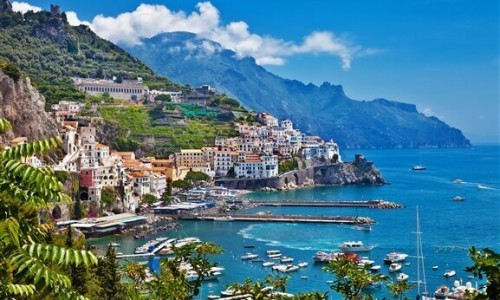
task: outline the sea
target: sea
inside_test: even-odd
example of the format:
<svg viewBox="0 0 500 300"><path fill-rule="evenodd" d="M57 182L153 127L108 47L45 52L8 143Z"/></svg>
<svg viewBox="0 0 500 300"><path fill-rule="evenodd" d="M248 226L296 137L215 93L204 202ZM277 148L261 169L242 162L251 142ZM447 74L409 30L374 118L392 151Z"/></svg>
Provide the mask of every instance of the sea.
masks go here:
<svg viewBox="0 0 500 300"><path fill-rule="evenodd" d="M272 272L260 263L240 260L241 256L248 252L259 254L264 259L266 250L277 249L287 256L294 258L294 263L309 262L308 266L290 274L287 292L329 291L328 281L333 280L333 275L323 270L324 265L313 263L313 256L318 251L336 251L340 243L353 240L376 246L371 252L364 254L383 267L380 271L394 281L397 276L389 273L383 259L387 253L395 251L410 254L402 271L409 276L409 282L417 283L417 254L416 217L418 208L425 268L426 282L421 284L421 290L432 293L443 284L451 286L458 280L462 285L469 281L474 286L481 283L464 270L473 263L467 254L470 247L487 248L500 252L500 145L483 145L463 149L402 149L380 150L346 150L341 153L344 161L353 160L356 153L362 153L368 160L373 161L389 184L381 186L326 186L279 192L256 192L245 195L249 199L263 201L326 201L379 199L396 202L405 205L401 209L339 208L309 207L263 207L246 210L239 213L256 213L260 211L268 211L273 214L289 214L339 216L366 216L375 220L372 231L360 231L351 226L322 224L184 221L180 229L160 233L155 236L178 237L196 236L204 241L212 241L224 248L224 253L213 257L213 261L225 268L225 274L217 280L204 283L200 295L195 299L206 299L208 295L217 294L236 281L242 283L248 278L261 281ZM96 239L89 241L104 248L111 240L121 244L119 252L130 253L145 241L119 236ZM376 299L386 297L390 294L382 287L370 291ZM456 276L448 279L442 275L449 270L456 270ZM411 171L413 165L424 165L427 169L423 171ZM328 299L341 299L340 295L330 291ZM405 295L414 299L417 292L416 287ZM465 197L465 201L452 201L455 196ZM252 250L243 247L250 244L256 246ZM456 179L463 180L461 184L452 183Z"/></svg>

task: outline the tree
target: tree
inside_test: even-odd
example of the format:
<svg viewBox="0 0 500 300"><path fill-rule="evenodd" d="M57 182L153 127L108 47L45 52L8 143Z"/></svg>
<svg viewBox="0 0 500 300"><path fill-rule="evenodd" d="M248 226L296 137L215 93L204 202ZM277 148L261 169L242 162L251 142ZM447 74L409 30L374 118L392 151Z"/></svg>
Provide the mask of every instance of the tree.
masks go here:
<svg viewBox="0 0 500 300"><path fill-rule="evenodd" d="M80 198L79 200L79 196L78 196L74 205L73 216L73 217L75 220L79 220L83 217L83 213Z"/></svg>
<svg viewBox="0 0 500 300"><path fill-rule="evenodd" d="M50 206L52 202L71 202L71 198L63 192L63 186L56 178L53 170L49 167L35 168L22 162L24 158L35 156L44 156L60 146L62 142L60 138L50 138L45 140L35 141L7 149L0 149L0 254L0 299L27 298L39 299L52 298L77 299L83 298L71 287L71 280L63 271L67 266L84 264L89 265L97 263L97 258L90 252L61 247L52 244L48 244L51 225L39 223L39 211ZM0 118L0 134L10 129L10 122Z"/></svg>
<svg viewBox="0 0 500 300"><path fill-rule="evenodd" d="M105 186L107 187L102 188L101 193L101 198L100 200L103 205L104 203L104 207L108 208L112 206L116 201L118 197L118 194L115 188L113 187Z"/></svg>
<svg viewBox="0 0 500 300"><path fill-rule="evenodd" d="M109 246L106 253L104 257L99 259L99 263L97 268L96 275L100 284L100 291L98 291L98 294L101 299L112 300L125 299L124 294L124 288L121 282L121 278L119 272L119 266L116 257L115 249L111 246Z"/></svg>
<svg viewBox="0 0 500 300"><path fill-rule="evenodd" d="M144 194L142 198L142 202L145 204L150 205L154 204L157 200L157 197L151 194Z"/></svg>
<svg viewBox="0 0 500 300"><path fill-rule="evenodd" d="M167 185L166 188L166 193L168 196L172 196L172 178L170 177L169 176L166 180Z"/></svg>
<svg viewBox="0 0 500 300"><path fill-rule="evenodd" d="M469 249L469 255L474 263L474 265L466 267L466 271L472 274L477 277L481 280L485 276L487 280L486 287L486 295L482 294L478 294L473 298L478 299L497 299L500 295L500 254L495 252L488 248L484 248L482 251L475 248L474 246Z"/></svg>
<svg viewBox="0 0 500 300"><path fill-rule="evenodd" d="M72 286L82 295L85 295L87 292L87 277L88 273L85 267L81 265L77 266L71 265L73 266L69 266L68 271L71 281ZM67 234L65 244L66 247L71 249L74 248L73 235L72 233L73 231L70 225L68 225L67 230Z"/></svg>
<svg viewBox="0 0 500 300"><path fill-rule="evenodd" d="M362 293L362 290L370 285L378 283L384 279L383 275L375 275L370 272L367 267L363 268L358 268L357 263L353 260L346 257L340 257L330 261L328 265L322 269L335 275L335 279L330 286L331 289L343 295L343 299L355 300L365 299L365 297Z"/></svg>
<svg viewBox="0 0 500 300"><path fill-rule="evenodd" d="M392 294L394 299L397 299L402 300L405 293L413 288L414 285L409 283L405 281L398 281L394 282L389 282L387 286L387 288L391 294Z"/></svg>
<svg viewBox="0 0 500 300"><path fill-rule="evenodd" d="M191 181L195 183L198 183L202 181L206 181L210 180L211 177L205 173L203 172L192 171L188 171L184 179L185 180Z"/></svg>
<svg viewBox="0 0 500 300"><path fill-rule="evenodd" d="M172 187L177 188L184 190L190 189L193 186L191 182L187 180L177 180L172 182Z"/></svg>

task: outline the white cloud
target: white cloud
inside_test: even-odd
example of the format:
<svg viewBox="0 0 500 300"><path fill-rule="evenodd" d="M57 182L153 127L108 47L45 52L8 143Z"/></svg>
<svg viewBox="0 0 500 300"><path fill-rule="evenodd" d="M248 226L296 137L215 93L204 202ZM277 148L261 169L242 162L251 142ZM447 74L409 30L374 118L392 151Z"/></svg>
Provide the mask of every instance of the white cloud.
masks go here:
<svg viewBox="0 0 500 300"><path fill-rule="evenodd" d="M28 4L30 3L22 2L12 2L12 7L13 11L17 12L21 12L23 14L29 11L32 11L37 12L42 10L42 8L35 6Z"/></svg>
<svg viewBox="0 0 500 300"><path fill-rule="evenodd" d="M130 45L136 45L141 43L141 38L148 38L164 32L186 31L191 32L220 43L223 48L233 50L238 58L253 56L259 65L282 65L286 63L286 58L294 55L315 54L333 55L340 58L342 68L346 70L350 69L352 60L357 57L374 54L381 51L373 48L365 48L353 44L346 39L340 37L329 31L315 31L304 37L302 42L287 41L267 35L261 35L251 32L248 24L243 21L234 21L223 25L221 20L219 10L209 2L201 2L196 5L197 9L189 14L183 11L173 11L163 5L140 4L134 11L122 13L114 17L110 16L98 15L90 23L80 21L74 12L67 12L71 24L87 24L101 37L116 43L122 43ZM214 44L205 44L204 48L208 54L218 51ZM177 51L175 48L169 51Z"/></svg>
<svg viewBox="0 0 500 300"><path fill-rule="evenodd" d="M93 25L89 22L85 21L81 21L78 17L76 13L72 11L67 11L69 12L65 12L67 17L68 23L72 26L84 25L88 26L93 30L94 30Z"/></svg>
<svg viewBox="0 0 500 300"><path fill-rule="evenodd" d="M429 116L435 116L435 112L433 111L429 108L425 108L422 112L424 115Z"/></svg>

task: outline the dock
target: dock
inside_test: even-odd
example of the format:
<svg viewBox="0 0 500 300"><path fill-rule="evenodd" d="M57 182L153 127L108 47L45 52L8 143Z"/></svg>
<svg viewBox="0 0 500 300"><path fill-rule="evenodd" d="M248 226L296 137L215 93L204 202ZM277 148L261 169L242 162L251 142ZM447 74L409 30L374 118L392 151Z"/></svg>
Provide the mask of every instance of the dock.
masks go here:
<svg viewBox="0 0 500 300"><path fill-rule="evenodd" d="M294 215L271 215L249 214L212 214L208 215L181 215L175 216L181 220L188 220L211 221L220 221L216 218L226 217L225 222L231 221L250 222L277 222L300 223L312 223L335 224L346 224L350 225L363 224L372 224L376 222L372 219L367 217L333 216L316 216Z"/></svg>
<svg viewBox="0 0 500 300"><path fill-rule="evenodd" d="M360 207L367 208L386 209L403 208L404 206L400 204L393 202L382 200L353 201L340 201L335 201L252 201L251 203L258 206L279 207L279 206L298 207Z"/></svg>

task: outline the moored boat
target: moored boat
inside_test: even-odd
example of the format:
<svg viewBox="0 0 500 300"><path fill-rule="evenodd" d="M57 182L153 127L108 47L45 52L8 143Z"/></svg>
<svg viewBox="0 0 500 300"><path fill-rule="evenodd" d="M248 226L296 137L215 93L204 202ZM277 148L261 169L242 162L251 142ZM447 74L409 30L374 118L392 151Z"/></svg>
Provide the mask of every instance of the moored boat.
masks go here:
<svg viewBox="0 0 500 300"><path fill-rule="evenodd" d="M408 256L408 254L395 252L390 252L392 253L389 253L385 256L384 261L387 264L396 263L405 261Z"/></svg>
<svg viewBox="0 0 500 300"><path fill-rule="evenodd" d="M406 281L409 277L410 276L404 273L400 273L397 277L397 281Z"/></svg>
<svg viewBox="0 0 500 300"><path fill-rule="evenodd" d="M246 253L245 255L241 256L241 260L251 260L256 258L260 255L251 253Z"/></svg>
<svg viewBox="0 0 500 300"><path fill-rule="evenodd" d="M265 262L261 265L264 267L270 267L275 265L275 262Z"/></svg>
<svg viewBox="0 0 500 300"><path fill-rule="evenodd" d="M294 259L290 257L284 256L280 258L280 261L283 263L289 263L293 262Z"/></svg>
<svg viewBox="0 0 500 300"><path fill-rule="evenodd" d="M341 253L339 252L333 252L329 253L322 251L318 251L313 258L314 260L314 262L321 263L326 263L338 257Z"/></svg>
<svg viewBox="0 0 500 300"><path fill-rule="evenodd" d="M363 242L359 241L349 241L342 243L339 247L339 249L343 252L367 252L371 251L374 247L375 246L369 245L364 245Z"/></svg>
<svg viewBox="0 0 500 300"><path fill-rule="evenodd" d="M375 265L370 267L370 271L374 272L378 272L381 268L381 266L379 265Z"/></svg>
<svg viewBox="0 0 500 300"><path fill-rule="evenodd" d="M389 267L389 272L396 272L400 270L401 270L402 266L402 264L400 263L392 263Z"/></svg>
<svg viewBox="0 0 500 300"><path fill-rule="evenodd" d="M456 271L452 270L449 270L447 271L442 275L447 278L452 277L456 275Z"/></svg>
<svg viewBox="0 0 500 300"><path fill-rule="evenodd" d="M308 263L306 262L299 262L297 266L301 267L299 268L304 268L308 266Z"/></svg>
<svg viewBox="0 0 500 300"><path fill-rule="evenodd" d="M464 197L460 196L455 196L454 198L453 196L453 201L463 201L466 199Z"/></svg>

